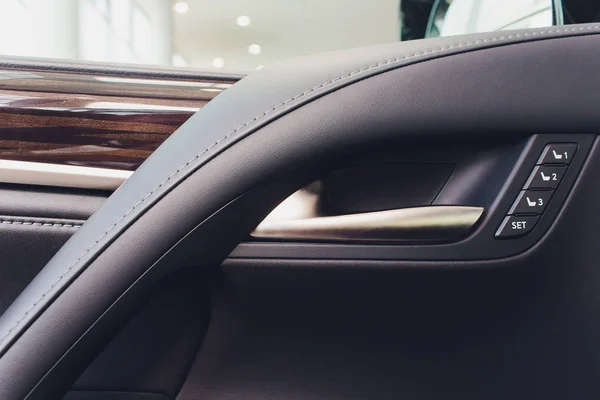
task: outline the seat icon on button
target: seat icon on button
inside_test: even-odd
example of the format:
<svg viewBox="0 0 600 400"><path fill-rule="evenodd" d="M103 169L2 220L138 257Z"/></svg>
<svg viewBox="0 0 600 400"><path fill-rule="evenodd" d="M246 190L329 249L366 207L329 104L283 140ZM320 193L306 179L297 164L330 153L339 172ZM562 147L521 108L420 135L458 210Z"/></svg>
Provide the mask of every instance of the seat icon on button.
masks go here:
<svg viewBox="0 0 600 400"><path fill-rule="evenodd" d="M546 182L551 180L552 177L554 179L552 180L557 180L557 175L554 173L551 177L550 175L546 176L542 170L540 173L540 175L543 181L547 181Z"/></svg>

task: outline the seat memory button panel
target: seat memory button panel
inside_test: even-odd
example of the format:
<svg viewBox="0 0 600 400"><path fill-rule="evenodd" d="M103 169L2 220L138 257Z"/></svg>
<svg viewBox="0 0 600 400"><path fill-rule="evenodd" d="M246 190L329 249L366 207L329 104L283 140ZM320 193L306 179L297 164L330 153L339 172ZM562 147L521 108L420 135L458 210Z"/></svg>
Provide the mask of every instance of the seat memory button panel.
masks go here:
<svg viewBox="0 0 600 400"><path fill-rule="evenodd" d="M539 218L543 214L555 191L559 186L579 146L575 143L551 143L546 145L524 186L509 211L507 216L503 221L496 232L495 237L499 239L514 238L526 235L534 229Z"/></svg>

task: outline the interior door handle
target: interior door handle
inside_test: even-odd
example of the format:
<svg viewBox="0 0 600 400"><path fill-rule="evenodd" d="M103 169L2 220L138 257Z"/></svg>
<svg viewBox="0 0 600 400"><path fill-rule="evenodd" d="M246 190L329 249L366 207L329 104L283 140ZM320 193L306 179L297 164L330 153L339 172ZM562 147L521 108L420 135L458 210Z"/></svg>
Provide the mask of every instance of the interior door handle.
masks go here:
<svg viewBox="0 0 600 400"><path fill-rule="evenodd" d="M481 207L459 206L427 206L423 207L409 208L354 214L294 219L279 219L267 218L251 233L251 237L265 239L296 240L407 242L444 242L455 241L466 236L476 224L485 210Z"/></svg>

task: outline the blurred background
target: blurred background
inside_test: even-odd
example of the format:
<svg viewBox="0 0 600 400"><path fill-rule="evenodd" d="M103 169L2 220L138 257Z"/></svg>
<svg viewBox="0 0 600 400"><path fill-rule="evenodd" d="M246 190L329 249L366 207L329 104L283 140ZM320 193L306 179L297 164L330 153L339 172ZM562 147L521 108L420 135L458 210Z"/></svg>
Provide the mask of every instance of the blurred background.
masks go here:
<svg viewBox="0 0 600 400"><path fill-rule="evenodd" d="M564 23L562 12L557 12L557 0L173 0L0 0L0 55L20 56L187 67L206 71L243 73L258 69L277 60L317 52L433 36L544 26Z"/></svg>

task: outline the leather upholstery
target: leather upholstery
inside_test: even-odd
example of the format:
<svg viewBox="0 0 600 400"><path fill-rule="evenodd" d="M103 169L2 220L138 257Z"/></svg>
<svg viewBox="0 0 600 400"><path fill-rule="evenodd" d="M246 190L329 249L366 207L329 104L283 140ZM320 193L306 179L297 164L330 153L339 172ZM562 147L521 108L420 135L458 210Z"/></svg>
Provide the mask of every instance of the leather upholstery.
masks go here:
<svg viewBox="0 0 600 400"><path fill-rule="evenodd" d="M28 284L61 247L77 230L77 226L84 222L80 221L43 219L39 218L34 219L28 218L0 216L0 257L2 261L2 267L0 277L0 316L6 310Z"/></svg>
<svg viewBox="0 0 600 400"><path fill-rule="evenodd" d="M111 193L104 191L61 188L21 185L3 185L0 189L0 215L69 219L78 220L86 220L102 206Z"/></svg>
<svg viewBox="0 0 600 400"><path fill-rule="evenodd" d="M3 185L0 189L0 254L2 261L0 280L0 316L51 258L77 230L104 202L110 193L105 192L18 185Z"/></svg>
<svg viewBox="0 0 600 400"><path fill-rule="evenodd" d="M272 178L275 174L354 149L399 138L450 135L510 134L523 137L535 130L547 132L591 132L600 121L596 107L600 90L599 24L458 37L378 46L296 59L259 72L247 78L212 101L165 142L58 253L0 319L0 397L4 399L23 398L112 305L123 293L136 289L134 283L190 231L199 226L224 205L255 186Z"/></svg>

